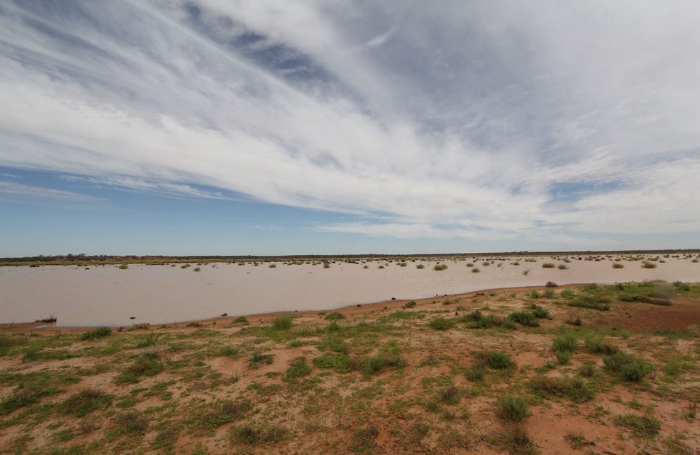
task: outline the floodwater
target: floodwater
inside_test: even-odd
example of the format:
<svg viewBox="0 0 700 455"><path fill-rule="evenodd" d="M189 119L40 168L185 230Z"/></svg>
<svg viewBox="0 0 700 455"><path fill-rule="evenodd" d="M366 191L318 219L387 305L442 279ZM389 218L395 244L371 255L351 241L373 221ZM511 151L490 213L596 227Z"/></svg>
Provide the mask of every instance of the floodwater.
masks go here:
<svg viewBox="0 0 700 455"><path fill-rule="evenodd" d="M183 269L178 265L130 265L125 271L113 265L86 268L72 266L0 267L0 322L27 322L55 315L60 326L127 326L134 323L170 323L210 318L226 313L231 316L282 311L333 309L352 304L377 302L392 299L413 299L485 289L539 285L551 280L559 284L592 282L604 284L633 281L654 280L700 282L700 265L689 258L662 258L653 269L642 268L642 261L621 260L624 268L614 270L611 259L596 261L570 257L570 264L561 259L542 257L527 263L524 258L511 258L484 266L484 260L472 261L481 273L473 273L468 261L443 261L449 268L441 271L432 270L438 261L414 261L401 268L397 262L334 263L327 269L321 264L290 265L278 262L273 269L267 263L242 265L225 263L203 264L199 272L194 272L195 266ZM542 268L544 262L568 266L566 270Z"/></svg>

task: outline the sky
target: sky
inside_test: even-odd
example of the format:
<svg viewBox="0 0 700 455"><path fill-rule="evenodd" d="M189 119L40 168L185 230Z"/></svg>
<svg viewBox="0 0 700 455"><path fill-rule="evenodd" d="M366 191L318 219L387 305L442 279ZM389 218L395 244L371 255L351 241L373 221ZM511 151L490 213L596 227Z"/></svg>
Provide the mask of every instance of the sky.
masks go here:
<svg viewBox="0 0 700 455"><path fill-rule="evenodd" d="M584 2L505 0L381 0L119 0L3 0L0 9L0 256L68 254L332 254L700 248L700 3L683 0L592 0Z"/></svg>

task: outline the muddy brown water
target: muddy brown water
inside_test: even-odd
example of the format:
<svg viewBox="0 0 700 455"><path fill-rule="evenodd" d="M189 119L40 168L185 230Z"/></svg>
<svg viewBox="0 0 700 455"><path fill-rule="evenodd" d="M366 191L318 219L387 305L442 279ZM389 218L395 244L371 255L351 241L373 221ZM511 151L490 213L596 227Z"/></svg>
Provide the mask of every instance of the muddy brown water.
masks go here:
<svg viewBox="0 0 700 455"><path fill-rule="evenodd" d="M393 298L410 299L496 288L543 285L548 281L559 283L608 283L650 280L700 282L700 263L694 263L689 259L665 259L653 269L642 268L640 261L622 261L623 269L613 269L611 260L591 261L571 259L567 270L542 268L542 263L565 264L562 260L538 257L537 262L525 262L521 257L519 266L514 265L517 257L484 266L482 260L474 262L480 273L473 273L465 261L443 261L449 268L441 271L432 270L438 261L415 261L402 268L396 262L334 263L329 269L320 264L289 265L278 262L273 269L266 262L258 266L221 263L203 265L198 273L194 271L195 266L183 269L178 265L130 265L125 271L113 265L86 268L72 266L0 267L0 322L25 322L56 315L60 326L125 326L135 323L169 323L210 318L226 313L231 316L282 311L333 309L348 305L383 301Z"/></svg>

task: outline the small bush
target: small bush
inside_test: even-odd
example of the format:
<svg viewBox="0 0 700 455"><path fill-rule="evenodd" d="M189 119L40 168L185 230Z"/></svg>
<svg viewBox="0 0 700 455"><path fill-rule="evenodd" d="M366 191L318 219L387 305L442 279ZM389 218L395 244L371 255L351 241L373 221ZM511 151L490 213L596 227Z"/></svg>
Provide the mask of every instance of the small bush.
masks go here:
<svg viewBox="0 0 700 455"><path fill-rule="evenodd" d="M102 391L91 389L85 389L72 395L64 400L60 406L60 410L65 414L69 414L78 417L82 417L99 408L111 404L113 396Z"/></svg>
<svg viewBox="0 0 700 455"><path fill-rule="evenodd" d="M241 443L249 445L258 445L268 443L280 442L286 436L287 432L285 429L276 426L264 428L255 427L250 425L243 425L232 429L230 434L233 442Z"/></svg>
<svg viewBox="0 0 700 455"><path fill-rule="evenodd" d="M122 434L144 434L148 428L149 423L145 416L139 411L131 411L117 415L114 420L118 432Z"/></svg>
<svg viewBox="0 0 700 455"><path fill-rule="evenodd" d="M213 429L232 422L243 419L246 415L253 407L252 403L247 400L227 400L216 402L208 406L196 415L191 422L196 427Z"/></svg>
<svg viewBox="0 0 700 455"><path fill-rule="evenodd" d="M431 321L430 320L429 326L435 330L441 330L441 331L450 329L452 325L453 324L449 321L443 318L438 318Z"/></svg>
<svg viewBox="0 0 700 455"><path fill-rule="evenodd" d="M514 312L508 315L507 319L520 324L531 327L539 327L539 323L537 319L533 313L528 311L520 311L518 312Z"/></svg>
<svg viewBox="0 0 700 455"><path fill-rule="evenodd" d="M487 353L486 358L486 362L489 367L495 369L506 369L511 367L514 365L510 358L506 353L499 351L492 351Z"/></svg>
<svg viewBox="0 0 700 455"><path fill-rule="evenodd" d="M440 271L445 270L449 267L445 264L437 264L439 265L435 265L433 269L436 271Z"/></svg>
<svg viewBox="0 0 700 455"><path fill-rule="evenodd" d="M591 401L594 397L594 393L583 380L579 378L571 379L563 377L561 378L554 378L541 375L537 375L529 382L528 387L537 395L544 398L561 397L566 397L577 403L581 403Z"/></svg>
<svg viewBox="0 0 700 455"><path fill-rule="evenodd" d="M269 365L273 363L273 355L269 354L263 354L258 351L252 354L248 362L252 365L258 365L262 363Z"/></svg>
<svg viewBox="0 0 700 455"><path fill-rule="evenodd" d="M530 307L535 318L542 319L552 319L551 313L549 311L542 307L533 303Z"/></svg>
<svg viewBox="0 0 700 455"><path fill-rule="evenodd" d="M156 345L161 335L160 333L153 333L153 332L140 338L136 345L137 348L142 348L151 347Z"/></svg>
<svg viewBox="0 0 700 455"><path fill-rule="evenodd" d="M345 316L341 313L336 311L330 313L325 316L325 319L331 321L335 321L345 319Z"/></svg>
<svg viewBox="0 0 700 455"><path fill-rule="evenodd" d="M465 376L469 381L478 383L483 381L485 375L485 371L483 367L479 365L474 365L465 372Z"/></svg>
<svg viewBox="0 0 700 455"><path fill-rule="evenodd" d="M163 366L159 360L159 355L154 352L150 353L145 353L136 358L134 362L115 378L115 383L120 384L131 383L135 383L139 382L142 376L153 376L159 373L163 370Z"/></svg>
<svg viewBox="0 0 700 455"><path fill-rule="evenodd" d="M326 331L331 332L338 332L342 330L342 327L335 321L331 321L326 328Z"/></svg>
<svg viewBox="0 0 700 455"><path fill-rule="evenodd" d="M642 416L638 416L634 414L619 415L614 419L614 423L619 426L627 428L631 430L636 436L651 438L655 436L660 432L661 426L661 422L660 420L649 415Z"/></svg>
<svg viewBox="0 0 700 455"><path fill-rule="evenodd" d="M657 264L656 264L652 262L645 262L642 264L642 268L651 269L653 269L657 267Z"/></svg>
<svg viewBox="0 0 700 455"><path fill-rule="evenodd" d="M524 419L530 415L527 402L523 398L510 395L507 395L499 398L496 407L496 415L502 419L516 422Z"/></svg>
<svg viewBox="0 0 700 455"><path fill-rule="evenodd" d="M293 381L299 378L307 376L311 373L311 367L306 364L306 357L301 356L294 359L290 364L288 369L286 373L286 379L289 381Z"/></svg>
<svg viewBox="0 0 700 455"><path fill-rule="evenodd" d="M613 372L620 373L627 381L638 382L642 380L652 369L648 362L638 359L631 355L620 351L610 355L603 357L603 361L606 368Z"/></svg>
<svg viewBox="0 0 700 455"><path fill-rule="evenodd" d="M566 365L569 363L571 356L571 352L569 351L555 351L555 354L557 358L558 363L561 365Z"/></svg>
<svg viewBox="0 0 700 455"><path fill-rule="evenodd" d="M276 330L289 330L292 326L293 318L290 316L277 316L273 321L273 328Z"/></svg>
<svg viewBox="0 0 700 455"><path fill-rule="evenodd" d="M360 429L354 431L350 448L351 452L364 453L371 451L375 444L375 440L379 434L379 430L377 426L373 424L369 424L367 427Z"/></svg>
<svg viewBox="0 0 700 455"><path fill-rule="evenodd" d="M9 414L18 409L38 402L42 396L48 394L49 392L40 390L28 389L23 388L15 390L11 394L4 397L0 400L0 416Z"/></svg>
<svg viewBox="0 0 700 455"><path fill-rule="evenodd" d="M558 287L558 284L552 281L548 281L545 285L545 287L550 288L554 288Z"/></svg>
<svg viewBox="0 0 700 455"><path fill-rule="evenodd" d="M568 352L576 352L578 348L578 341L575 335L569 332L565 332L565 333L553 339L553 347L555 351Z"/></svg>
<svg viewBox="0 0 700 455"><path fill-rule="evenodd" d="M573 300L567 303L568 306L584 308L593 309L603 311L610 311L610 301L606 298L594 296L580 295Z"/></svg>
<svg viewBox="0 0 700 455"><path fill-rule="evenodd" d="M615 269L620 269L624 268L624 265L616 262L617 263L613 263L612 266Z"/></svg>
<svg viewBox="0 0 700 455"><path fill-rule="evenodd" d="M417 303L414 301L410 301L405 304L402 306L406 309L412 308L416 307Z"/></svg>
<svg viewBox="0 0 700 455"><path fill-rule="evenodd" d="M542 268L555 268L555 264L551 263L543 263L542 266Z"/></svg>
<svg viewBox="0 0 700 455"><path fill-rule="evenodd" d="M478 268L472 268L471 272L474 273L480 273L480 269Z"/></svg>
<svg viewBox="0 0 700 455"><path fill-rule="evenodd" d="M562 291L561 290L560 296L565 299L572 299L575 297L575 293L571 290L570 289L566 289Z"/></svg>
<svg viewBox="0 0 700 455"><path fill-rule="evenodd" d="M246 317L244 316L240 316L233 320L233 323L248 323L248 321Z"/></svg>
<svg viewBox="0 0 700 455"><path fill-rule="evenodd" d="M117 267L122 270L128 269L128 264L122 264Z"/></svg>
<svg viewBox="0 0 700 455"><path fill-rule="evenodd" d="M451 404L453 405L459 403L460 399L460 393L458 388L454 386L450 386L445 388L440 391L440 395L441 401L447 404Z"/></svg>
<svg viewBox="0 0 700 455"><path fill-rule="evenodd" d="M415 267L418 269L424 269L424 265L423 264L419 264Z"/></svg>
<svg viewBox="0 0 700 455"><path fill-rule="evenodd" d="M536 455L540 453L535 444L532 440L526 428L517 424L511 424L507 426L495 436L494 441L498 444L505 450L510 453L516 455Z"/></svg>
<svg viewBox="0 0 700 455"><path fill-rule="evenodd" d="M607 343L600 337L592 336L585 339L585 345L588 350L593 353L606 355L610 355L614 354L620 350L617 346Z"/></svg>
<svg viewBox="0 0 700 455"><path fill-rule="evenodd" d="M102 327L83 333L80 338L82 340L92 340L100 338L106 337L112 334L112 329L108 327Z"/></svg>
<svg viewBox="0 0 700 455"><path fill-rule="evenodd" d="M629 381L634 382L638 382L642 380L646 375L652 371L652 367L646 362L640 359L636 359L626 364L621 367L621 372L624 378Z"/></svg>
<svg viewBox="0 0 700 455"><path fill-rule="evenodd" d="M313 363L319 368L326 369L331 369L339 373L347 373L351 371L362 371L366 366L366 362L361 359L351 357L345 354L331 353L326 353L321 356L313 359Z"/></svg>

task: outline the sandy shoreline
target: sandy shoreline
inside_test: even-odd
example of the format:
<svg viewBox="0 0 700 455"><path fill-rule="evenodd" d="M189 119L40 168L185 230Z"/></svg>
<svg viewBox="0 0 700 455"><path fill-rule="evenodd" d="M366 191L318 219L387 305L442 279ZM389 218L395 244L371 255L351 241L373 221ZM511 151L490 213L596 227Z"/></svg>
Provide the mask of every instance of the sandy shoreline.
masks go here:
<svg viewBox="0 0 700 455"><path fill-rule="evenodd" d="M446 294L414 299L394 299L361 304L348 305L341 307L316 310L290 311L278 311L262 313L253 313L245 315L221 316L183 321L166 324L149 324L150 329L161 328L176 328L191 327L197 325L231 323L237 318L241 316L245 317L250 325L261 325L268 324L275 318L281 315L293 315L301 317L316 316L320 313L320 317L329 312L337 311L345 315L354 317L373 314L380 310L400 308L410 301L415 301L419 307L429 304L436 300L471 298L482 296L487 293L503 293L518 292L547 289L545 285L539 286L529 286L492 288L453 294ZM91 330L101 326L60 326L37 321L33 322L0 323L0 330L15 332L27 330L38 331L49 334L54 333L78 333ZM589 283L573 283L557 286L558 290L578 287ZM115 327L129 330L129 326Z"/></svg>

